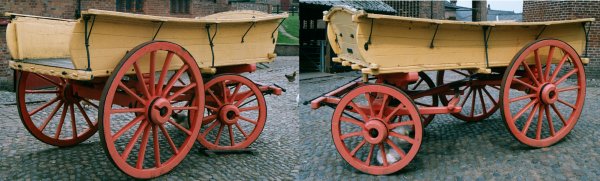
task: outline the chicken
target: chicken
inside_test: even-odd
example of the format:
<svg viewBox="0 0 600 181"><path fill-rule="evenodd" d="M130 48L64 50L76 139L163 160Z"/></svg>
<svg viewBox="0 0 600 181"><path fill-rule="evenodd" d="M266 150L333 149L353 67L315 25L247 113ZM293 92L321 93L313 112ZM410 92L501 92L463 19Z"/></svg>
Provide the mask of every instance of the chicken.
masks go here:
<svg viewBox="0 0 600 181"><path fill-rule="evenodd" d="M294 82L295 80L296 75L296 71L295 71L290 75L285 74L285 76L288 80L290 82Z"/></svg>

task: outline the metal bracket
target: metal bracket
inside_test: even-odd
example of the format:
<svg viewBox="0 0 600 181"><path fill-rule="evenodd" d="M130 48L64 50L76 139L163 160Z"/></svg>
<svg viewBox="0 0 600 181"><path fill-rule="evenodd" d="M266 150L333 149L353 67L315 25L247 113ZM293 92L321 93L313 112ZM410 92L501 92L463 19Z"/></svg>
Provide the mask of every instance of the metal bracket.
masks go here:
<svg viewBox="0 0 600 181"><path fill-rule="evenodd" d="M91 71L90 57L89 48L89 38L93 29L93 27L95 23L96 16L94 15L86 15L83 17L84 21L84 32L85 44L87 56L87 62L88 66L86 70L89 71ZM93 16L92 23L88 33L88 23L90 19L90 16Z"/></svg>
<svg viewBox="0 0 600 181"><path fill-rule="evenodd" d="M157 35L160 31L164 23L164 21L161 21L159 26L152 39L152 41L154 41Z"/></svg>
<svg viewBox="0 0 600 181"><path fill-rule="evenodd" d="M438 30L440 24L438 24L437 23L436 28L431 41L430 44L430 48L433 49L434 47L434 40L437 34Z"/></svg>
<svg viewBox="0 0 600 181"><path fill-rule="evenodd" d="M488 51L488 41L491 34L492 30L493 27L489 26L482 26L483 32L484 46L485 50L485 54L486 68L490 67L489 66ZM489 28L489 32L488 30Z"/></svg>
<svg viewBox="0 0 600 181"><path fill-rule="evenodd" d="M592 27L588 26L590 28L586 28L587 22L583 22L582 25L585 35L585 37L586 43L585 41L584 55L582 56L587 57L588 55L588 46L589 36L589 32L591 28Z"/></svg>
<svg viewBox="0 0 600 181"><path fill-rule="evenodd" d="M374 19L371 19L371 24L369 36L368 41L364 44L364 48L367 52L368 50L368 46L372 43L371 40L373 28L373 23Z"/></svg>
<svg viewBox="0 0 600 181"><path fill-rule="evenodd" d="M205 26L207 33L207 35L209 40L209 44L211 49L212 59L212 67L214 67L214 59L215 61L214 54L214 45L213 41L215 36L216 36L218 28L218 24L215 24L215 32L213 36L211 38L210 30L210 26L212 25L208 24Z"/></svg>
<svg viewBox="0 0 600 181"><path fill-rule="evenodd" d="M282 24L287 18L283 18L282 20L272 32L271 36L273 44L274 42L275 44L275 39L274 34Z"/></svg>
<svg viewBox="0 0 600 181"><path fill-rule="evenodd" d="M537 34L535 40L538 40L540 36L545 30L547 28L547 24L546 26L545 24L541 31Z"/></svg>
<svg viewBox="0 0 600 181"><path fill-rule="evenodd" d="M256 22L252 22L252 23L248 28L244 34L241 40L241 43L244 43L244 39L247 34L251 28L255 25Z"/></svg>

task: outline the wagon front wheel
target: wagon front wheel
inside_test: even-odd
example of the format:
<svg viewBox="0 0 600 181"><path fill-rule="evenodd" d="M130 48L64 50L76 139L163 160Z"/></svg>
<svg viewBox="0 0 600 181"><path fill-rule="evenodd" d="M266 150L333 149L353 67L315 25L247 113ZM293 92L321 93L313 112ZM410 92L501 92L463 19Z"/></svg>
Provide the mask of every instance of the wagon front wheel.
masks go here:
<svg viewBox="0 0 600 181"><path fill-rule="evenodd" d="M18 110L23 124L30 133L39 140L45 143L55 146L63 147L76 145L90 138L97 130L97 102L75 95L70 80L62 78L34 73L20 71L17 86L17 96Z"/></svg>
<svg viewBox="0 0 600 181"><path fill-rule="evenodd" d="M502 116L508 129L515 138L522 143L534 147L546 147L554 144L566 136L574 127L582 110L585 97L586 80L582 62L576 51L566 43L559 40L547 39L534 42L525 47L516 55L503 77L501 91L501 107Z"/></svg>
<svg viewBox="0 0 600 181"><path fill-rule="evenodd" d="M365 85L357 88L351 91L342 98L336 108L332 118L332 134L335 145L339 153L350 165L359 170L371 174L381 175L393 173L403 168L409 164L417 153L422 141L423 132L421 117L416 106L406 94L395 88L384 85Z"/></svg>
<svg viewBox="0 0 600 181"><path fill-rule="evenodd" d="M100 104L100 136L105 152L114 165L127 174L136 178L153 178L169 172L182 161L193 146L199 131L204 104L204 87L202 78L197 64L190 54L181 46L168 42L155 41L140 45L128 53L116 67L108 81L103 91ZM190 120L190 125L181 124L173 119L180 110L187 111ZM181 102L190 102L185 104Z"/></svg>
<svg viewBox="0 0 600 181"><path fill-rule="evenodd" d="M232 150L245 148L252 144L260 135L265 125L267 109L264 96L256 84L250 80L240 75L220 75L207 82L205 88L205 96L207 99L205 106L206 110L203 120L203 124L198 140L202 145L209 149L218 150Z"/></svg>

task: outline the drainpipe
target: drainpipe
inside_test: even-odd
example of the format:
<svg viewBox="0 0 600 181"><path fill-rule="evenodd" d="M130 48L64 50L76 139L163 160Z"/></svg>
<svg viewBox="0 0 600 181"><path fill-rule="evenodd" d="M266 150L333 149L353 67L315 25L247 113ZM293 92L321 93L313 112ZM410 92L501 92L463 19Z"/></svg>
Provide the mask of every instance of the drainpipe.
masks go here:
<svg viewBox="0 0 600 181"><path fill-rule="evenodd" d="M433 14L433 0L431 0L430 3L430 19L434 19Z"/></svg>
<svg viewBox="0 0 600 181"><path fill-rule="evenodd" d="M81 0L77 0L77 7L75 11L75 19L79 19L81 16Z"/></svg>

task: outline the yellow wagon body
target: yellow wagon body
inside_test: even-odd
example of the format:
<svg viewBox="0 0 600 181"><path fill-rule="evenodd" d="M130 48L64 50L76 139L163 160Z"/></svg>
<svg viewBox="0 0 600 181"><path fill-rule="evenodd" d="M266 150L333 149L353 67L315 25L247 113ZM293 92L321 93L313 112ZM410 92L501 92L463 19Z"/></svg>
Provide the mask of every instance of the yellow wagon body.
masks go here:
<svg viewBox="0 0 600 181"><path fill-rule="evenodd" d="M593 18L561 21L535 22L469 22L415 18L375 14L343 7L335 7L324 14L324 20L328 22L327 31L328 39L334 51L338 56L333 60L368 74L378 74L408 72L416 72L430 70L461 69L471 69L481 72L489 72L490 67L507 67L519 50L529 43L537 39L553 38L568 42L580 55L585 51L586 43L586 36L583 24L594 20ZM540 56L546 56L548 51L541 51ZM584 59L584 63L587 63L588 59Z"/></svg>
<svg viewBox="0 0 600 181"><path fill-rule="evenodd" d="M12 59L9 64L10 68L77 80L90 80L94 77L108 77L127 52L138 45L152 40L173 42L183 47L190 52L204 73L215 73L215 67L274 61L275 56L274 51L278 27L287 14L274 15L255 11L230 11L197 18L178 18L124 13L92 9L82 12L83 18L72 20L6 13L13 17L7 29L6 37L7 43ZM181 61L175 60L171 68L181 67ZM86 48L86 26L88 38L89 54ZM158 54L157 58L163 58L167 54ZM211 52L211 40L214 46Z"/></svg>

